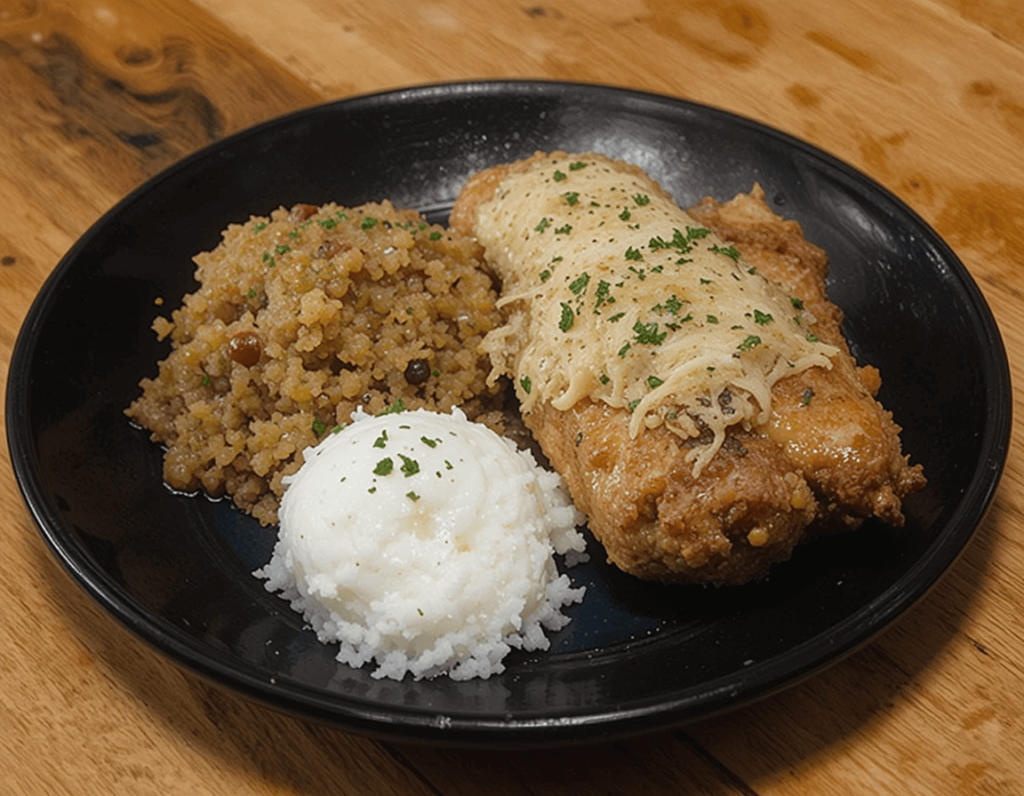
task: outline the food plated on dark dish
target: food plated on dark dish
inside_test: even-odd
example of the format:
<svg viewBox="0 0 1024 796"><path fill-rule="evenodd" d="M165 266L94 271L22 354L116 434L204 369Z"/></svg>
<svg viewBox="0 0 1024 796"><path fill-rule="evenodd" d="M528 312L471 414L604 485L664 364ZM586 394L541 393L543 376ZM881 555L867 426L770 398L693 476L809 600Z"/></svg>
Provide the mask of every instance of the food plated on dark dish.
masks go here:
<svg viewBox="0 0 1024 796"><path fill-rule="evenodd" d="M742 704L800 680L863 644L922 596L955 559L983 515L1001 470L1009 429L1009 384L999 335L980 294L956 257L913 212L864 176L811 147L742 118L673 99L605 88L546 83L491 83L426 87L325 105L245 131L185 160L114 207L63 259L29 314L12 363L7 412L12 458L29 506L54 552L88 591L128 627L191 669L275 707L377 736L481 746L524 746L597 740L673 725ZM772 266L762 238L743 240L750 213L765 212L798 225L807 249L790 237L788 247L828 254L828 298L843 316L815 309L812 294L786 296L793 316L844 335L815 334L782 357L801 373L783 379L761 370L779 412L758 441L744 437L759 426L758 380L709 386L721 421L725 407L741 409L751 429L705 417L685 434L671 432L685 458L671 484L707 477L721 455L738 464L766 447L785 451L779 481L802 530L779 537L806 542L749 569L716 563L693 579L685 551L623 556L628 572L606 560L599 525L604 512L576 476L595 471L600 455L583 426L545 425L562 441L546 445L531 409L524 414L550 463L561 470L577 507L589 514L588 559L564 570L586 596L563 607L568 623L549 632L549 648L513 648L500 671L465 683L444 675L391 679L335 660L337 647L319 642L304 618L251 574L269 563L277 539L272 514L259 519L234 505L165 485L164 449L123 414L173 348L150 327L197 290L192 257L216 250L224 230L284 210L327 222L327 205L351 210L372 202L414 211L413 246L457 246L459 213L448 216L467 180L486 169L531 158L539 150L607 158L639 167L674 201L742 257L751 286ZM828 390L827 367L802 363L844 345L861 370L844 371L885 408L875 426L888 441L875 486L858 492L862 479L830 479L829 469L795 462L798 424ZM231 328L242 316L224 317L223 370L199 375L195 390L232 384L232 373L266 357L273 341L256 324L260 307L252 306L252 329ZM687 425L656 393L668 377L652 370L641 377L654 397L623 392L622 438L632 438L631 422ZM440 377L443 346L388 365L411 402ZM650 352L667 325L687 316L668 294L643 309L663 315L630 318L630 346ZM708 513L742 534L722 534L731 546L774 549L777 520L764 524L724 509ZM757 304L737 344L740 355L761 355L780 313ZM523 359L512 353L505 378L524 409L541 370L513 371ZM671 228L630 244L645 260L623 260L623 268L656 267L650 240L675 243ZM493 290L499 314L464 340L499 332L515 302L501 302L499 274ZM602 279L620 303L628 296L594 268L579 306L592 311ZM490 371L477 381L478 417L509 410L482 405L497 395ZM342 424L313 413L297 451ZM258 244L278 266L292 267L289 255L267 241ZM741 260L719 251L716 268L733 269ZM577 193L577 205L589 190L560 185L554 196ZM552 218L545 242L573 221ZM729 562L709 548L692 561ZM99 301L115 302L119 312L96 316ZM902 430L893 448L886 412ZM354 370L342 367L330 375L352 382ZM424 323L438 318L407 305ZM582 269L557 285L579 284Z"/></svg>

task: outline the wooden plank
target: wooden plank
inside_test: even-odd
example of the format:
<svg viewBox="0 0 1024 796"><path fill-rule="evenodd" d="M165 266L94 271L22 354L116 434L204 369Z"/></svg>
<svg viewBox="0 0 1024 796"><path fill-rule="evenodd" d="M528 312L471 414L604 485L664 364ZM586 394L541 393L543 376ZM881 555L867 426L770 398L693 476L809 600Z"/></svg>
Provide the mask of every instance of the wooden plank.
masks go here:
<svg viewBox="0 0 1024 796"><path fill-rule="evenodd" d="M1024 243L1024 13L1005 0L923 0L915 3L743 0L506 3L463 0L352 2L348 0L248 0L25 2L0 9L0 376L4 381L17 328L35 292L61 255L100 214L142 181L195 149L255 122L326 99L429 82L500 77L581 80L669 93L741 113L807 139L859 167L911 204L953 245L984 290L1003 329L1016 382L1024 375L1024 325L1019 312L1024 286L1016 255ZM0 442L0 557L17 576L0 584L0 790L7 792L271 793L342 792L426 793L630 791L765 794L896 792L1012 793L1023 790L1020 614L1024 468L1016 443L995 506L965 555L930 596L877 642L825 672L762 703L671 733L583 749L504 754L381 744L278 715L186 674L130 636L81 593L53 561L24 509Z"/></svg>
<svg viewBox="0 0 1024 796"><path fill-rule="evenodd" d="M88 1L24 6L32 13L0 19L0 101L5 109L4 125L0 126L0 178L19 189L16 194L0 193L0 235L11 241L24 229L24 214L46 219L66 233L48 240L47 255L64 249L102 212L145 179L198 148L245 126L318 101L320 95L254 50L212 18L186 4Z"/></svg>
<svg viewBox="0 0 1024 796"><path fill-rule="evenodd" d="M399 754L440 793L457 793L461 796L501 796L520 793L599 794L643 792L646 796L676 796L682 792L688 795L749 796L752 792L739 777L701 751L685 736L662 732L618 743L509 753L434 749L402 745L397 747Z"/></svg>

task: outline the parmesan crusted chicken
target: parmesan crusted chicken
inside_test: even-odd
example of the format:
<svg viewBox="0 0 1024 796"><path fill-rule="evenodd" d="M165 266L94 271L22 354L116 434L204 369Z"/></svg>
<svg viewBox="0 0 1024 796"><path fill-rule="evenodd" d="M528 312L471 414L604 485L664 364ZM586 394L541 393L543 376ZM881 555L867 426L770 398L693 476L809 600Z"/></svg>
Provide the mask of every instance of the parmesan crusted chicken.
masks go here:
<svg viewBox="0 0 1024 796"><path fill-rule="evenodd" d="M511 377L527 426L568 487L612 563L640 577L668 582L735 584L758 578L817 528L854 526L870 515L899 526L902 497L924 485L920 467L911 467L901 451L897 427L873 397L880 383L876 369L856 367L840 331L841 313L825 296L825 253L805 240L798 224L778 218L766 205L760 187L723 205L708 198L688 213L638 167L598 155L556 152L483 171L469 180L452 211L451 227L477 238L500 280L508 321L484 340L494 366L492 378Z"/></svg>
<svg viewBox="0 0 1024 796"><path fill-rule="evenodd" d="M898 425L875 398L882 381L878 370L869 364L858 368L841 333L842 311L827 298L826 279L828 268L826 252L806 240L799 223L778 217L765 202L763 190L757 185L750 194L741 194L723 205L708 197L688 211L694 218L733 243L759 272L799 298L817 320L814 334L839 349L831 369L813 368L777 382L773 388L771 418L762 431L768 438L782 446L790 460L800 469L820 501L818 525L855 525L871 515L897 527L903 525L902 498L926 485L921 466L910 466L901 449Z"/></svg>

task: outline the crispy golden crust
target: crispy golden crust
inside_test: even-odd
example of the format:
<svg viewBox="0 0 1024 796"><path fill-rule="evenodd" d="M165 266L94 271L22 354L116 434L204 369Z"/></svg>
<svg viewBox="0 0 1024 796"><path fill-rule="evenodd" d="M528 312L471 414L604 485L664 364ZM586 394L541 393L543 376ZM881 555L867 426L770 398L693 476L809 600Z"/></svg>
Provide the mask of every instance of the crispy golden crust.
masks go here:
<svg viewBox="0 0 1024 796"><path fill-rule="evenodd" d="M841 349L831 370L813 368L778 382L772 390L773 405L771 418L763 433L784 447L788 457L807 479L821 504L818 525L853 524L872 515L898 527L903 524L902 497L925 486L920 465L911 467L901 450L898 425L874 397L881 383L878 371L870 366L858 368L841 333L842 313L826 295L827 257L821 249L806 241L798 223L776 216L765 202L764 192L757 185L750 194L741 194L724 205L707 198L689 211L698 220L732 242L763 275L783 285L793 295L799 297L817 319L816 335Z"/></svg>
<svg viewBox="0 0 1024 796"><path fill-rule="evenodd" d="M556 469L563 474L576 504L588 517L589 528L604 546L609 559L622 569L643 578L678 583L741 583L764 575L772 563L788 558L815 514L815 500L802 475L790 464L781 447L761 435L734 431L700 476L694 479L692 466L683 459L686 442L663 427L649 429L634 440L629 437L629 412L583 400L564 412L544 404L527 416L527 424Z"/></svg>

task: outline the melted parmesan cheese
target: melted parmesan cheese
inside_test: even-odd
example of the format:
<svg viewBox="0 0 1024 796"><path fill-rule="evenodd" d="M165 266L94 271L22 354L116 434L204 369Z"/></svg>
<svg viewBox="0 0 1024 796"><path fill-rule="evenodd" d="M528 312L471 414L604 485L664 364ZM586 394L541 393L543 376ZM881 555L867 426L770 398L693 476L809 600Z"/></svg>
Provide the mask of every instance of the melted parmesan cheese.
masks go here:
<svg viewBox="0 0 1024 796"><path fill-rule="evenodd" d="M835 348L817 341L808 329L814 322L799 300L755 272L734 248L684 212L650 177L634 166L593 154L558 154L536 159L505 177L492 199L480 204L474 231L503 282L501 303L510 307L509 323L488 335L485 344L496 366L492 378L511 375L525 414L540 400L564 411L585 397L632 411L630 434L663 424L684 438L714 436L689 451L695 474L713 457L730 425L757 426L769 420L772 386L778 379L813 366L830 367Z"/></svg>

